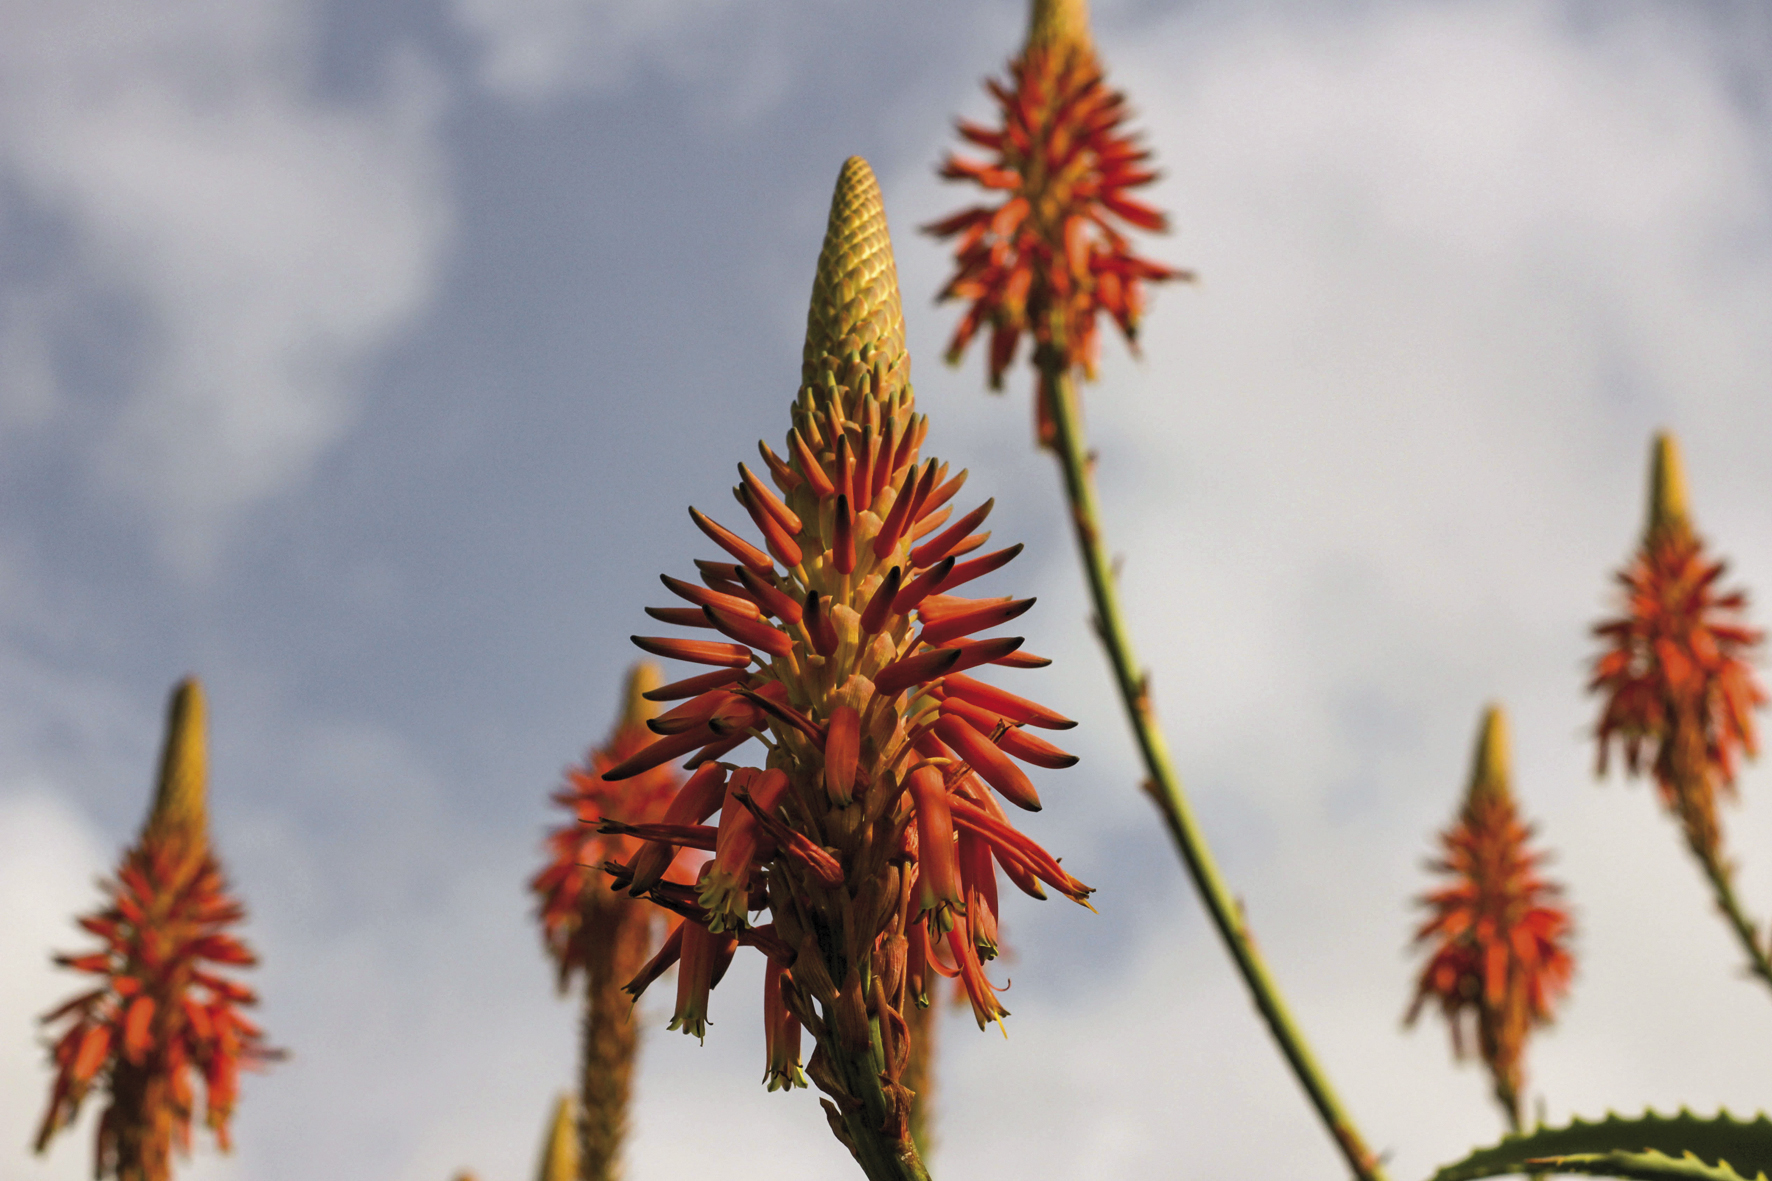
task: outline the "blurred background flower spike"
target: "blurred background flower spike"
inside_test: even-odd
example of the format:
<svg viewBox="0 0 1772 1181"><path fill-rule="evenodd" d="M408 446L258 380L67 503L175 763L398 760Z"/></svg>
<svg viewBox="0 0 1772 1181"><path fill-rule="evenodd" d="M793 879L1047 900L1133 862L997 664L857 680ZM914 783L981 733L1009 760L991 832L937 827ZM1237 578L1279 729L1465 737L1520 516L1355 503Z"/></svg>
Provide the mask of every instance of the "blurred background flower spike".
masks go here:
<svg viewBox="0 0 1772 1181"><path fill-rule="evenodd" d="M1192 274L1134 254L1129 231L1161 232L1167 228L1166 215L1130 194L1158 179L1146 150L1122 125L1130 114L1123 95L1108 88L1091 39L1085 0L1040 0L1033 4L1025 48L1010 64L1007 83L986 83L1000 110L997 127L958 122L961 138L990 154L983 161L950 153L939 172L946 179L972 182L987 191L988 200L923 228L940 239L955 239L955 271L937 297L969 304L948 345L947 361L957 364L975 336L987 334L987 373L991 387L999 390L1025 335L1031 339L1036 359L1036 433L1042 447L1056 446L1052 384L1038 358L1043 351L1064 371L1093 379L1099 359L1098 320L1106 314L1135 351L1147 283L1193 279Z"/></svg>
<svg viewBox="0 0 1772 1181"><path fill-rule="evenodd" d="M571 1094L562 1093L557 1098L549 1119L536 1172L536 1181L576 1181L580 1176L580 1156L575 1103Z"/></svg>
<svg viewBox="0 0 1772 1181"><path fill-rule="evenodd" d="M231 930L244 919L244 909L229 893L207 835L205 707L201 685L188 677L172 693L156 791L138 843L124 853L114 880L102 883L106 904L78 924L103 944L98 952L56 956L56 963L91 977L86 990L42 1019L57 1030L50 1054L56 1078L35 1145L43 1153L56 1133L74 1122L87 1095L99 1089L107 1099L97 1127L94 1176L122 1181L170 1181L174 1151L188 1154L197 1103L195 1079L202 1081L204 1120L225 1152L240 1073L281 1056L242 1013L257 996L221 970L254 965L257 958Z"/></svg>
<svg viewBox="0 0 1772 1181"><path fill-rule="evenodd" d="M1719 589L1726 563L1710 557L1692 522L1682 460L1674 436L1662 431L1652 441L1647 522L1638 549L1617 578L1622 590L1622 613L1593 627L1604 648L1593 662L1589 690L1603 700L1596 731L1597 773L1605 775L1614 746L1622 753L1627 777L1648 771L1713 891L1718 907L1746 953L1751 972L1772 987L1772 962L1765 936L1743 910L1734 887L1734 866L1724 853L1717 804L1719 795L1732 797L1740 758L1757 754L1754 711L1768 700L1748 664L1764 635L1746 624L1747 592Z"/></svg>
<svg viewBox="0 0 1772 1181"><path fill-rule="evenodd" d="M556 1111L576 1112L575 1175L587 1181L617 1181L621 1168L639 1041L639 1023L633 1019L631 999L623 990L660 947L663 927L654 908L611 889L602 865L633 860L644 844L636 835L602 832L600 822L613 820L638 825L660 822L685 779L672 765L654 766L616 784L605 781L601 774L650 745L658 737L649 727L661 710L647 695L663 687L663 672L656 663L641 660L631 668L625 680L620 712L608 738L565 774L565 784L551 799L569 814L545 839L546 863L530 882L546 953L554 963L558 988L564 993L580 973L584 978L579 1071L579 1102ZM661 873L684 857L679 850L670 849L661 862Z"/></svg>
<svg viewBox="0 0 1772 1181"><path fill-rule="evenodd" d="M1573 968L1570 918L1560 903L1560 888L1538 876L1541 855L1528 848L1532 831L1519 817L1512 787L1507 721L1500 705L1486 708L1479 729L1470 780L1454 824L1440 837L1441 855L1428 866L1450 880L1417 901L1430 914L1414 935L1417 944L1432 947L1405 1020L1412 1024L1428 1001L1436 1003L1448 1021L1455 1056L1463 1058L1470 1046L1469 1024L1474 1026L1477 1051L1490 1074L1494 1096L1514 1132L1522 1126L1525 1042L1532 1028L1550 1023L1554 1005L1567 990Z"/></svg>

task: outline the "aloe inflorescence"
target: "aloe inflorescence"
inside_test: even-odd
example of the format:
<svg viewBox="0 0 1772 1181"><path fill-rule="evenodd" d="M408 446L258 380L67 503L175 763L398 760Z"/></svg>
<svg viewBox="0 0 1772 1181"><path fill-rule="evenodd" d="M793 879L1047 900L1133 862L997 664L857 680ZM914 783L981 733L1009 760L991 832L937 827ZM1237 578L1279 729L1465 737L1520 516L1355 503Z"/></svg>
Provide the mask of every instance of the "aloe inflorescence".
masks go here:
<svg viewBox="0 0 1772 1181"><path fill-rule="evenodd" d="M1416 933L1416 942L1431 949L1406 1020L1412 1022L1426 1004L1433 1003L1446 1016L1457 1055L1466 1054L1474 1031L1477 1052L1490 1074L1494 1094L1512 1129L1521 1126L1525 1045L1532 1028L1548 1023L1571 978L1570 918L1560 899L1560 888L1540 875L1541 854L1530 849L1532 831L1520 817L1513 791L1506 719L1499 705L1486 709L1479 733L1470 781L1453 825L1441 836L1442 854L1429 865L1446 881L1418 901L1429 914Z"/></svg>
<svg viewBox="0 0 1772 1181"><path fill-rule="evenodd" d="M169 1181L174 1150L188 1152L201 1082L203 1119L225 1151L241 1072L279 1056L241 1009L257 1003L253 992L224 971L255 964L255 956L233 931L245 913L229 892L208 840L204 696L196 679L186 679L173 692L156 796L138 842L124 853L102 908L78 923L103 944L98 951L56 957L59 964L94 978L91 987L42 1019L60 1030L51 1050L56 1079L35 1146L42 1153L56 1133L73 1122L90 1093L102 1090L106 1100L97 1128L95 1176L123 1181Z"/></svg>
<svg viewBox="0 0 1772 1181"><path fill-rule="evenodd" d="M1038 438L1046 447L1056 444L1049 368L1094 377L1099 355L1098 320L1106 314L1135 348L1148 283L1192 279L1191 273L1140 256L1134 251L1129 232L1166 230L1166 215L1132 194L1157 179L1148 151L1124 126L1130 112L1123 94L1109 87L1090 34L1085 0L1034 0L1025 47L1008 65L1008 79L985 84L999 108L995 126L957 121L959 136L987 154L980 159L950 153L940 169L944 178L977 184L991 198L924 228L937 237L955 239L955 271L938 298L969 303L948 345L948 361L957 362L976 335L988 334L988 373L991 386L999 389L1024 336L1031 337L1040 378L1036 401Z"/></svg>
<svg viewBox="0 0 1772 1181"><path fill-rule="evenodd" d="M619 1178L638 1043L638 1027L630 1018L631 1002L621 989L657 950L662 926L657 909L611 889L599 867L608 860L626 861L640 848L637 838L598 830L605 819L644 823L661 820L684 779L672 766L658 766L618 784L604 781L601 774L647 746L655 737L645 724L660 711L644 694L662 685L661 669L651 662L640 662L629 673L622 710L607 740L566 773L564 786L551 797L570 817L546 838L547 862L531 881L545 948L554 963L562 993L579 973L584 979L575 1173L590 1181L614 1181Z"/></svg>
<svg viewBox="0 0 1772 1181"><path fill-rule="evenodd" d="M1622 614L1594 626L1604 648L1595 660L1589 688L1604 701L1596 729L1597 767L1604 775L1612 748L1621 749L1628 774L1648 770L1664 804L1679 821L1688 846L1712 885L1720 908L1748 953L1751 969L1772 986L1772 956L1735 898L1732 866L1724 855L1716 800L1732 794L1740 758L1757 752L1753 711L1767 700L1748 663L1764 634L1746 625L1746 592L1719 588L1726 565L1710 557L1691 520L1681 457L1672 435L1662 433L1653 442L1648 519L1637 551L1617 577L1622 590Z"/></svg>
<svg viewBox="0 0 1772 1181"><path fill-rule="evenodd" d="M1012 825L1000 802L1036 812L1041 798L1023 765L1061 769L1076 760L1031 730L1069 728L1068 720L979 676L986 668L1033 668L1050 662L1022 651L1022 638L978 636L1022 615L1033 600L957 593L1012 561L1021 546L985 551L990 502L957 514L953 502L967 478L920 454L929 422L915 411L894 264L878 186L866 162L852 157L841 170L815 279L799 390L783 454L761 443L762 475L741 464L734 495L761 540L760 546L693 508L690 516L723 558L697 562L698 579L662 579L687 606L652 610L653 617L700 630L698 638L634 637L648 653L713 669L648 694L676 705L650 723L658 740L603 775L617 783L687 754L693 773L657 824L616 826L648 842L633 859L608 864L617 886L681 916L673 938L630 988L636 994L675 960L680 984L673 1026L700 1036L708 1024L708 995L741 945L767 956L764 1005L770 1087L818 1084L834 1131L873 1178L925 1175L909 1132L907 1007L928 1004L930 971L959 977L981 1027L1008 1015L983 965L996 953L999 873L1036 898L1049 887L1081 903L1092 891ZM713 852L694 877L667 872L681 847ZM722 761L753 737L766 748L762 767ZM801 1030L816 1044L801 1073Z"/></svg>

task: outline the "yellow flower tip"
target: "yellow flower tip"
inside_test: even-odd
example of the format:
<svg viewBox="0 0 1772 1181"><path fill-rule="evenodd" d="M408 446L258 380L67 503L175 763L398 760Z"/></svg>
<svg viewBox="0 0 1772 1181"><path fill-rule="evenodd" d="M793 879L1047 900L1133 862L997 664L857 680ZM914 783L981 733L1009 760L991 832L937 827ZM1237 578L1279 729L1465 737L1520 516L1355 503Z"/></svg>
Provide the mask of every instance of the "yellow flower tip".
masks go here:
<svg viewBox="0 0 1772 1181"><path fill-rule="evenodd" d="M659 665L650 661L639 661L631 667L625 684L624 701L618 729L627 730L642 726L660 713L660 706L644 696L660 688L665 684L663 671Z"/></svg>
<svg viewBox="0 0 1772 1181"><path fill-rule="evenodd" d="M1646 533L1651 538L1673 533L1690 531L1689 504L1683 463L1676 439L1670 432L1662 431L1655 435L1652 444L1649 511Z"/></svg>
<svg viewBox="0 0 1772 1181"><path fill-rule="evenodd" d="M188 676L173 689L168 709L166 734L155 798L143 835L183 835L199 843L206 841L206 781L207 777L205 697L199 680Z"/></svg>
<svg viewBox="0 0 1772 1181"><path fill-rule="evenodd" d="M536 1181L577 1181L579 1170L579 1144L576 1123L576 1105L571 1095L563 1093L557 1099L545 1138Z"/></svg>
<svg viewBox="0 0 1772 1181"><path fill-rule="evenodd" d="M908 375L903 318L896 269L880 189L870 165L860 157L851 157L843 164L833 196L826 234L818 262L810 304L803 367L804 381L813 381L821 369L848 354L864 352L870 346L879 350L901 384ZM879 390L876 397L893 391Z"/></svg>
<svg viewBox="0 0 1772 1181"><path fill-rule="evenodd" d="M1087 50L1093 48L1090 30L1087 0L1031 0L1027 48L1073 46Z"/></svg>
<svg viewBox="0 0 1772 1181"><path fill-rule="evenodd" d="M1505 713L1499 704L1491 703L1484 710L1474 754L1471 778L1466 799L1471 802L1485 797L1507 798L1511 793L1511 761L1509 731Z"/></svg>

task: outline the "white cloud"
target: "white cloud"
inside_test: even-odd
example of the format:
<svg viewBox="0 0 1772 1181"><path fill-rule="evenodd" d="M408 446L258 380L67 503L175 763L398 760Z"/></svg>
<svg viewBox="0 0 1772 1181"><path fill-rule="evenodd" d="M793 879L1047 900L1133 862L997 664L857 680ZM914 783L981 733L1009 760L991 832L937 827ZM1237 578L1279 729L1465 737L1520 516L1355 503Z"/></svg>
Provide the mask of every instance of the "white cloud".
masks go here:
<svg viewBox="0 0 1772 1181"><path fill-rule="evenodd" d="M678 91L718 95L705 114L723 124L745 123L773 107L791 87L795 49L804 47L804 26L820 3L759 3L755 0L450 0L453 19L478 47L478 80L491 94L526 103L542 103L579 95L610 93L651 72L664 74Z"/></svg>
<svg viewBox="0 0 1772 1181"><path fill-rule="evenodd" d="M532 100L577 90L604 90L620 86L640 64L662 53L668 57L683 53L683 42L694 38L695 26L730 9L734 0L518 0L509 4L492 0L454 0L454 18L480 42L483 55L480 68L481 80L497 93Z"/></svg>
<svg viewBox="0 0 1772 1181"><path fill-rule="evenodd" d="M15 1L0 9L9 34L0 50L0 168L24 208L57 220L70 244L53 262L61 297L52 305L15 285L6 309L7 405L43 417L52 386L68 423L97 483L152 521L166 555L188 570L202 570L244 508L296 484L355 416L361 367L427 301L448 226L436 141L438 86L416 59L395 61L381 95L355 103L318 96L311 15L303 4L190 0L147 8L102 0L50 5ZM83 387L91 375L52 382L43 361L61 345L99 354L130 341L121 394ZM74 283L84 298L65 298Z"/></svg>

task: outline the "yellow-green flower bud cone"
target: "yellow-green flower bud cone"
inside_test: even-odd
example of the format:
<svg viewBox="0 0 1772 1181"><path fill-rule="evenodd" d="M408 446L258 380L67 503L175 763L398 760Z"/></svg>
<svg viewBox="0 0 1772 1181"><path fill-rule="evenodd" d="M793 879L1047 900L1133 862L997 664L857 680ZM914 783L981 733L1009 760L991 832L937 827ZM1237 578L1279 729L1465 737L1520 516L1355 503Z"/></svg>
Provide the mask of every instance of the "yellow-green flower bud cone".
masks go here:
<svg viewBox="0 0 1772 1181"><path fill-rule="evenodd" d="M1500 704L1490 704L1484 711L1475 748L1471 777L1467 792L1467 803L1472 804L1484 798L1509 798L1511 794L1511 761L1509 732L1505 714Z"/></svg>
<svg viewBox="0 0 1772 1181"><path fill-rule="evenodd" d="M562 1093L556 1102L544 1143L536 1176L538 1181L577 1181L579 1169L579 1152L577 1132L575 1125L576 1108L572 1096Z"/></svg>
<svg viewBox="0 0 1772 1181"><path fill-rule="evenodd" d="M860 157L850 157L843 166L833 195L827 230L818 263L810 302L802 380L813 381L824 367L834 368L843 357L878 351L892 373L885 389L874 390L876 398L891 395L908 377L908 363L897 275L879 186L870 165Z"/></svg>
<svg viewBox="0 0 1772 1181"><path fill-rule="evenodd" d="M168 708L167 727L155 797L144 831L144 838L183 838L198 848L207 843L206 797L207 762L206 745L206 705L201 683L194 677L187 677L174 688Z"/></svg>
<svg viewBox="0 0 1772 1181"><path fill-rule="evenodd" d="M1087 0L1032 0L1026 48L1070 46L1092 48Z"/></svg>
<svg viewBox="0 0 1772 1181"><path fill-rule="evenodd" d="M623 729L642 725L659 715L660 705L647 699L643 695L664 686L664 675L660 666L651 661L641 661L631 667L625 686L624 701L618 728Z"/></svg>
<svg viewBox="0 0 1772 1181"><path fill-rule="evenodd" d="M1677 442L1671 433L1663 431L1656 434L1652 443L1649 507L1646 533L1650 540L1665 536L1689 533L1691 529L1687 491L1683 463Z"/></svg>

